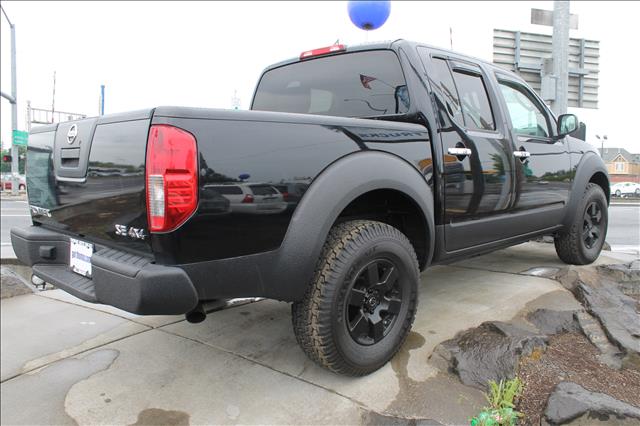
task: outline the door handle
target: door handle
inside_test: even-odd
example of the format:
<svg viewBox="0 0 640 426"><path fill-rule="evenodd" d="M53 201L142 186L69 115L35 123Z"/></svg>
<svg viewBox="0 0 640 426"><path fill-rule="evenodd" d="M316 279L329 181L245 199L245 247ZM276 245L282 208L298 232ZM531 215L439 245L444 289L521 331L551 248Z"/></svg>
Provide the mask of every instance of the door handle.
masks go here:
<svg viewBox="0 0 640 426"><path fill-rule="evenodd" d="M467 148L459 147L451 147L447 150L448 154L453 155L460 157L470 156L472 153L471 149Z"/></svg>
<svg viewBox="0 0 640 426"><path fill-rule="evenodd" d="M518 150L519 151L514 151L513 154L516 157L521 159L522 160L529 158L531 155L530 153L526 151L522 151Z"/></svg>

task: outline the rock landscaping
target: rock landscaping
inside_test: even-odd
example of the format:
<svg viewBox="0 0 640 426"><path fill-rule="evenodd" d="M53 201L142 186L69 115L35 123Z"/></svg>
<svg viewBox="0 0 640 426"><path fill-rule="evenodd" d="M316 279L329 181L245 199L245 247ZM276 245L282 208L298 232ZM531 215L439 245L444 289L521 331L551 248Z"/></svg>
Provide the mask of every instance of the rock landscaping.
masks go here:
<svg viewBox="0 0 640 426"><path fill-rule="evenodd" d="M639 312L640 262L630 264L542 270L536 267L523 273L556 279L575 296L582 306L582 310L558 311L543 308L523 313L509 322L490 321L459 333L453 338L438 345L430 358L430 363L444 371L456 375L463 384L486 390L488 382L518 377L524 384L524 390L516 404L516 409L524 414L521 424L565 424L575 421L583 425L602 420L640 419L640 316Z"/></svg>

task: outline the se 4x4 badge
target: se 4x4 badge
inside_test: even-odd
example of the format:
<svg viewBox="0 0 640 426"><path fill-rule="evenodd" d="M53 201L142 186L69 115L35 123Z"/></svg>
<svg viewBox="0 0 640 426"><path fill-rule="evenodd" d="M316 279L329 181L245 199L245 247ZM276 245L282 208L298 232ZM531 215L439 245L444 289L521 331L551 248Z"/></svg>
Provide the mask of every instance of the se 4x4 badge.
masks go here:
<svg viewBox="0 0 640 426"><path fill-rule="evenodd" d="M116 235L124 236L128 236L132 238L144 240L146 236L144 229L140 228L128 227L124 225L115 224L115 230Z"/></svg>

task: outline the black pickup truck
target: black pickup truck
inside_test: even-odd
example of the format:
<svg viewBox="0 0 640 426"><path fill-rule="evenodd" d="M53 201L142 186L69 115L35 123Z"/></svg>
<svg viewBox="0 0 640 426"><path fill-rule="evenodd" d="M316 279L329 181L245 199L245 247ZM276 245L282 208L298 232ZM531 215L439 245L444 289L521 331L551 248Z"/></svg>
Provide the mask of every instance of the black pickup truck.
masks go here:
<svg viewBox="0 0 640 426"><path fill-rule="evenodd" d="M319 364L342 374L363 375L380 368L394 355L406 337L416 314L419 273L432 265L447 263L526 241L536 236L553 235L558 256L567 263L586 264L597 259L606 237L609 182L605 165L591 146L574 136L580 127L575 115L556 116L519 76L481 60L416 43L400 40L354 47L336 46L304 52L300 57L267 67L258 81L250 111L163 107L43 126L31 131L27 157L27 183L33 226L11 230L13 249L20 260L33 268L34 280L48 282L86 301L107 304L138 314L185 314L193 322L204 319L207 302L245 297L262 297L292 302L293 329L302 349Z"/></svg>

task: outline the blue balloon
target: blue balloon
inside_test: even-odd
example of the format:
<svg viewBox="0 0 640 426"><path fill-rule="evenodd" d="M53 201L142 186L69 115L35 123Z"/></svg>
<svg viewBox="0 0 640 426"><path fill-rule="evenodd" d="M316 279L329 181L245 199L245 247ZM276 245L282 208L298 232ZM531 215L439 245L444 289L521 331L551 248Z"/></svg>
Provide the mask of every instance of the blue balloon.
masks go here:
<svg viewBox="0 0 640 426"><path fill-rule="evenodd" d="M348 1L348 12L351 20L357 27L367 31L376 29L380 27L385 23L389 16L391 6L390 1Z"/></svg>

